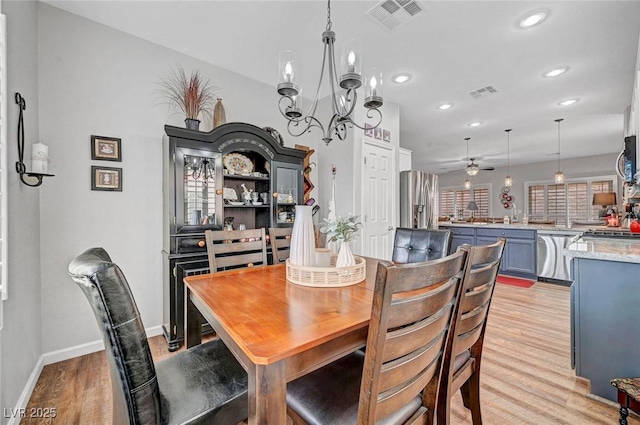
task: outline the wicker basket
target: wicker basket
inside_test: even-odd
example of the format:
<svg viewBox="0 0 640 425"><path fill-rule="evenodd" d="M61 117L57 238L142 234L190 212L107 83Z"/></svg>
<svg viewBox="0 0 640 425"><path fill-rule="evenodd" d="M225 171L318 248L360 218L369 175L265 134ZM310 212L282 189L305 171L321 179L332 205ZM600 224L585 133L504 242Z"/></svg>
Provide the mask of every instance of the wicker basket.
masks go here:
<svg viewBox="0 0 640 425"><path fill-rule="evenodd" d="M366 277L366 263L364 258L354 255L357 265L337 268L335 266L336 256L334 255L331 260L331 267L310 267L294 265L290 264L289 258L286 261L286 276L288 281L299 285L324 288L349 286L363 281Z"/></svg>

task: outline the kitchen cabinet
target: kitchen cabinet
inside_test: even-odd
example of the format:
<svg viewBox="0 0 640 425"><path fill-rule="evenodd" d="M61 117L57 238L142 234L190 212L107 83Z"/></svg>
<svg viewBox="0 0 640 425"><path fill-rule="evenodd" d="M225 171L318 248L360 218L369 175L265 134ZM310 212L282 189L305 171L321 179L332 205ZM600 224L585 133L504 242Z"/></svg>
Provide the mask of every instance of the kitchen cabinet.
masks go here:
<svg viewBox="0 0 640 425"><path fill-rule="evenodd" d="M479 228L476 231L476 245L482 245L493 243L498 239L502 237L507 239L500 269L501 273L516 276L537 279L536 262L536 245L535 230L511 229L499 228L501 229Z"/></svg>
<svg viewBox="0 0 640 425"><path fill-rule="evenodd" d="M220 126L209 132L200 132L165 125L166 136L163 141L163 298L163 330L171 351L179 349L184 337L184 291L183 278L187 275L209 273L204 232L209 229L219 230L232 221L235 230L242 224L248 229L292 226L295 215L295 206L303 202L303 161L307 152L284 147L266 131L250 124L240 123L228 123ZM245 190L258 194L257 203L244 203L242 194ZM203 318L205 332L210 329Z"/></svg>
<svg viewBox="0 0 640 425"><path fill-rule="evenodd" d="M456 251L459 246L463 244L474 245L476 244L475 239L475 229L470 227L453 227L448 229L452 232L452 239L450 251L452 253Z"/></svg>
<svg viewBox="0 0 640 425"><path fill-rule="evenodd" d="M441 226L452 231L453 235L451 248L451 252L455 251L460 244L467 243L473 245L485 245L494 243L501 237L507 239L499 273L526 278L536 279L536 230L479 227Z"/></svg>

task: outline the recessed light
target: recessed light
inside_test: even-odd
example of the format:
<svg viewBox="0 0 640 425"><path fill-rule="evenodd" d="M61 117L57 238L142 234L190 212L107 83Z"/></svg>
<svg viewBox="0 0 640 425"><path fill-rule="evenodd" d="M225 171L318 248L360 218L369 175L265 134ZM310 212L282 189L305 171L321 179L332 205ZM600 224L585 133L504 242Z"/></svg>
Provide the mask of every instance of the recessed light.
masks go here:
<svg viewBox="0 0 640 425"><path fill-rule="evenodd" d="M565 73L569 70L569 67L560 67L562 68L557 68L549 71L544 74L545 77L556 77L561 75Z"/></svg>
<svg viewBox="0 0 640 425"><path fill-rule="evenodd" d="M563 106L569 106L574 104L578 102L580 100L575 98L573 99L569 99L559 102L558 105Z"/></svg>
<svg viewBox="0 0 640 425"><path fill-rule="evenodd" d="M400 73L393 76L392 78L392 82L400 84L408 82L412 78L411 74L407 73Z"/></svg>
<svg viewBox="0 0 640 425"><path fill-rule="evenodd" d="M482 123L483 122L475 121L477 122L472 122L467 125L470 127L477 127L481 125Z"/></svg>
<svg viewBox="0 0 640 425"><path fill-rule="evenodd" d="M518 26L523 29L530 28L543 22L548 16L548 12L544 10L537 10L527 14L522 18L518 22Z"/></svg>
<svg viewBox="0 0 640 425"><path fill-rule="evenodd" d="M452 103L446 103L439 105L437 108L441 110L446 110L450 109L455 105Z"/></svg>

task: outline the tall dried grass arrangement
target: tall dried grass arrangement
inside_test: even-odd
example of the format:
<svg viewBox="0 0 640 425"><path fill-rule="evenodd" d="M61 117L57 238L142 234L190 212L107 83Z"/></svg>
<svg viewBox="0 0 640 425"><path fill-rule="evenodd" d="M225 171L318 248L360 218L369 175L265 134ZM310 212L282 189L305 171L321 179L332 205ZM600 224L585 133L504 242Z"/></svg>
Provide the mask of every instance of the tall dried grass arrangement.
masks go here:
<svg viewBox="0 0 640 425"><path fill-rule="evenodd" d="M174 71L173 75L161 78L160 84L162 88L162 95L172 104L178 107L184 114L187 119L192 119L197 120L201 113L211 115L213 107L219 88L212 85L209 79L204 77L196 70L192 71L189 78L182 67L177 67Z"/></svg>

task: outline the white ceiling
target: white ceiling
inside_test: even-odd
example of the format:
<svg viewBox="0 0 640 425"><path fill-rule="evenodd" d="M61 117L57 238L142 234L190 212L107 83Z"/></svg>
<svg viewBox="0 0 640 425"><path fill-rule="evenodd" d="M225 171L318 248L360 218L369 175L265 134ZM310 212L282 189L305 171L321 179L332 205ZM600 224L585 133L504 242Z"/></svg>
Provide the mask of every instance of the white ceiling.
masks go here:
<svg viewBox="0 0 640 425"><path fill-rule="evenodd" d="M619 152L622 146L623 111L630 103L640 30L640 1L468 1L419 1L425 12L392 32L374 23L364 14L378 2L366 1L333 1L332 18L338 54L342 41L356 37L363 45L364 67L380 66L385 76L384 97L400 106L401 145L413 151L414 168L440 173L464 167L466 155L465 137L471 137L469 156L478 158L481 166L506 166L506 129L511 127L511 164L557 160L557 118L564 118L561 128L561 158ZM315 90L322 54L321 34L326 24L326 2L309 0L268 1L77 1L43 0L49 4L274 86L278 83L278 53L287 49L297 51L301 86L307 94ZM541 25L524 30L517 28L518 18L541 7L551 14ZM473 99L468 92L488 85L496 87L500 92L487 98ZM391 83L388 78L402 70L414 75L410 83L401 86ZM570 72L554 79L543 77L543 73L560 66L570 66ZM568 98L580 98L580 103L567 107L557 106L558 102ZM454 102L456 107L447 111L435 109L442 102ZM474 120L484 124L473 129L466 125Z"/></svg>

